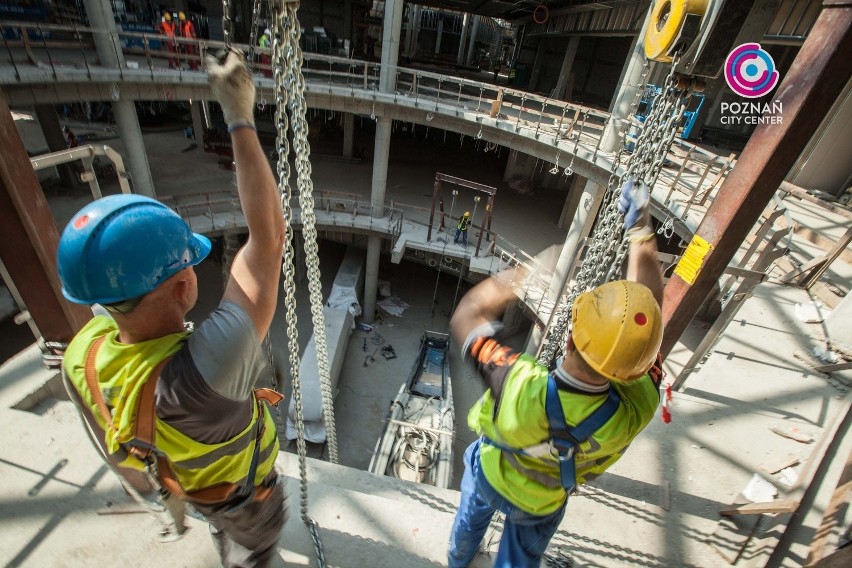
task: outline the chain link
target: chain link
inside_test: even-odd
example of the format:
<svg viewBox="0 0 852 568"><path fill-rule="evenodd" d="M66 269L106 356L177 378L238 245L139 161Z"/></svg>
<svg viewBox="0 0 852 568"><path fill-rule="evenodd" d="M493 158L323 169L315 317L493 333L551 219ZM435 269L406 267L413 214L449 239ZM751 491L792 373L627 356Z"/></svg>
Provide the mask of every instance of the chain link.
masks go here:
<svg viewBox="0 0 852 568"><path fill-rule="evenodd" d="M272 62L273 66L276 132L277 168L283 210L286 222L286 239L283 266L289 361L292 378L292 395L294 403L300 478L300 513L302 520L309 528L319 567L326 568L325 559L316 521L308 516L308 494L306 464L306 448L303 406L299 370L300 366L295 295L295 256L292 201L293 193L290 184L288 126L292 126L297 173L297 183L308 267L311 307L323 399L323 410L332 461L337 464L337 451L327 358L327 353L320 287L320 279L309 155L310 149L307 139L306 103L304 97L304 80L301 70L302 53L298 46L300 31L297 15L298 3L276 3L273 12ZM288 124L287 110L289 104L293 125Z"/></svg>
<svg viewBox="0 0 852 568"><path fill-rule="evenodd" d="M230 48L233 28L233 22L231 15L230 0L223 0L223 19L222 23L223 29L223 36L226 49Z"/></svg>
<svg viewBox="0 0 852 568"><path fill-rule="evenodd" d="M256 44L257 44L257 31L258 33L262 4L262 0L254 0L253 4L249 43L247 55L247 65L251 71L254 65Z"/></svg>
<svg viewBox="0 0 852 568"><path fill-rule="evenodd" d="M636 182L644 182L650 190L654 186L665 161L686 107L686 90L680 87L675 70L679 57L675 55L662 89L654 97L651 111L643 124L641 133L625 166L621 167L625 146L621 143L614 160L612 173L609 179L595 228L589 240L589 246L574 285L565 298L554 309L558 311L551 319L552 324L545 331L543 346L538 358L539 364L548 365L562 350L566 341L573 302L579 294L620 276L629 245L624 238L623 215L618 211L619 192L624 180L633 178ZM643 90L639 88L629 116L633 116Z"/></svg>
<svg viewBox="0 0 852 568"><path fill-rule="evenodd" d="M292 27L283 33L289 42L286 53L291 86L288 90L290 115L297 174L298 197L302 221L302 230L308 276L309 296L323 405L323 414L329 451L329 458L332 463L339 463L327 346L317 239L315 205L311 175L310 146L308 139L307 103L304 97L305 81L301 71L303 58L300 42L300 27L295 16L296 8L292 7L293 17L288 19Z"/></svg>

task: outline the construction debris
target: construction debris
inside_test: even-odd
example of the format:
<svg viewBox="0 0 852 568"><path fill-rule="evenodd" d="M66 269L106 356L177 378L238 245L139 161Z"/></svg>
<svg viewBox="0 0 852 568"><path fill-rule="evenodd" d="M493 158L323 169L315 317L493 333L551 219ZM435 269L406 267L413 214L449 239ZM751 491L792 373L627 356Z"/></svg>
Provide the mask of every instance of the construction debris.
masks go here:
<svg viewBox="0 0 852 568"><path fill-rule="evenodd" d="M814 441L812 437L799 431L798 428L792 427L787 430L786 431L776 427L771 427L770 430L775 433L783 437L791 439L801 443L811 444Z"/></svg>

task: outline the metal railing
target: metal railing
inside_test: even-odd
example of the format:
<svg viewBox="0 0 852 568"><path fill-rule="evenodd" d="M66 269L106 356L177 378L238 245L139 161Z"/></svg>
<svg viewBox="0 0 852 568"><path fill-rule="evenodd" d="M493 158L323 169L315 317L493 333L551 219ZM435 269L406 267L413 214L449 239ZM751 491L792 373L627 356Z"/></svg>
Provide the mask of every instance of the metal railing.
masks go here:
<svg viewBox="0 0 852 568"><path fill-rule="evenodd" d="M614 168L624 164L612 164L613 156L601 150L604 133L613 117L604 111L515 89L444 74L400 67L395 69L396 89L391 94L379 92L380 63L305 52L302 71L306 79L308 92L372 101L374 116L376 103L424 110L427 125L436 114L479 124L476 139L504 141L506 132L547 144L532 150L539 158L552 165L548 171L571 174L576 160L595 163ZM0 66L0 83L20 83L62 79L76 81L82 76L92 81L98 71L108 71L111 81L117 79L148 80L161 84L171 81L178 83L194 78L203 85L204 54L224 48L223 42L200 39L169 38L156 34L120 31L112 37L111 45L125 61L124 68L106 67L100 64L94 46L95 29L79 26L66 26L0 21L6 55ZM705 208L733 166L734 156L721 156L677 138L655 191L667 207L676 201L682 204L677 214L684 219L697 208ZM256 60L253 65L260 92L269 91L272 85L269 49L255 48ZM626 131L633 122L626 119L617 129ZM13 70L14 78L3 72L4 68ZM167 42L174 42L175 51L171 51ZM248 45L232 44L247 51Z"/></svg>

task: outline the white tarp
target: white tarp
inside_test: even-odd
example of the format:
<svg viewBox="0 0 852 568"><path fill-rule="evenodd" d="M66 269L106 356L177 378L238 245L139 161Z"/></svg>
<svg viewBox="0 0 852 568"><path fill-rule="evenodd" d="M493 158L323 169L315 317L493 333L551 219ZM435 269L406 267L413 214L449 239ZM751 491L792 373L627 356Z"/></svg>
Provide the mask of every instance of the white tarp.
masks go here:
<svg viewBox="0 0 852 568"><path fill-rule="evenodd" d="M362 291L364 276L364 250L353 247L348 247L337 273L330 293L326 303L327 307L346 310L350 312L354 318L359 316L363 313L358 298Z"/></svg>
<svg viewBox="0 0 852 568"><path fill-rule="evenodd" d="M377 305L389 314L398 317L402 317L403 312L411 306L397 297L393 296L377 302Z"/></svg>
<svg viewBox="0 0 852 568"><path fill-rule="evenodd" d="M299 372L306 439L313 443L323 443L326 439L326 431L323 415L323 404L316 349L315 336L312 335L302 357ZM324 313L329 368L332 396L334 395L346 352L349 338L353 327L351 314L345 310L325 308ZM295 423L295 404L291 396L286 427L286 438L292 440L297 438Z"/></svg>

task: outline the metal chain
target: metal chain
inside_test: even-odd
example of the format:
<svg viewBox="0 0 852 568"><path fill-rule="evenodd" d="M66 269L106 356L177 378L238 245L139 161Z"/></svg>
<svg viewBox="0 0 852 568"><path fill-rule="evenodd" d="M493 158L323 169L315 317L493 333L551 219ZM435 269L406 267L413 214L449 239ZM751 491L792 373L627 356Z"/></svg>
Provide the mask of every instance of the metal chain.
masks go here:
<svg viewBox="0 0 852 568"><path fill-rule="evenodd" d="M254 65L256 42L257 44L257 34L259 26L260 15L262 4L262 0L254 0L253 5L251 26L250 27L250 34L248 51L247 56L247 65L251 71Z"/></svg>
<svg viewBox="0 0 852 568"><path fill-rule="evenodd" d="M686 90L680 87L675 70L679 58L677 54L673 59L670 69L660 93L655 96L651 111L643 125L642 131L624 168L620 169L625 144L620 145L615 159L594 232L590 237L590 243L574 285L563 301L558 303L555 323L546 330L538 362L543 365L548 365L565 345L573 302L579 294L619 276L629 245L624 238L623 215L618 211L619 191L625 178L643 182L650 188L654 186L671 147L686 106ZM637 94L641 98L641 89Z"/></svg>
<svg viewBox="0 0 852 568"><path fill-rule="evenodd" d="M276 136L276 147L278 154L277 170L286 225L286 239L283 266L289 361L292 378L292 395L294 403L300 478L300 513L302 520L309 528L319 567L325 568L326 564L317 524L308 514L308 494L306 464L306 448L303 407L299 369L300 365L295 295L295 257L292 200L292 190L289 184L290 178L287 107L290 96L288 90L296 86L293 79L295 75L301 76L301 70L294 65L300 63L292 49L294 42L298 45L299 26L296 17L297 3L275 3L273 10L272 60L274 83ZM322 324L315 332L326 329ZM306 127L306 123L299 128Z"/></svg>
<svg viewBox="0 0 852 568"><path fill-rule="evenodd" d="M286 50L289 87L289 106L297 175L298 196L301 213L306 262L308 275L310 304L323 404L323 410L330 461L335 464L339 463L326 336L317 239L315 207L311 175L310 148L308 137L307 104L304 97L305 82L302 70L303 55L299 44L301 32L294 4L287 4L293 15L284 21L291 23L291 28L284 31L284 36L290 43Z"/></svg>
<svg viewBox="0 0 852 568"><path fill-rule="evenodd" d="M223 0L223 19L222 23L223 29L223 36L226 49L231 47L231 39L233 28L233 21L231 17L230 0Z"/></svg>

